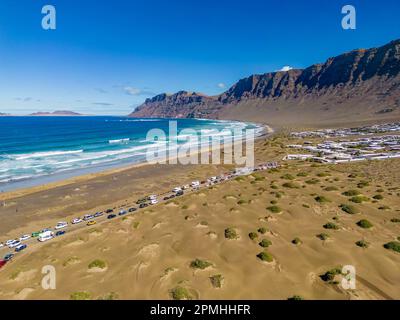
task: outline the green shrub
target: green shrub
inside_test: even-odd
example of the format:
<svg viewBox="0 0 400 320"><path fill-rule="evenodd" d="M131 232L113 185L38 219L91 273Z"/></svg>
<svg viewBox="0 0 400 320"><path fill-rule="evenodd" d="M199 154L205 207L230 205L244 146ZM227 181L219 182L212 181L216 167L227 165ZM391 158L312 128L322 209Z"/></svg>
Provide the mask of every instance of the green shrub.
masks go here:
<svg viewBox="0 0 400 320"><path fill-rule="evenodd" d="M299 177L307 177L308 175L308 173L306 172L301 172L296 175Z"/></svg>
<svg viewBox="0 0 400 320"><path fill-rule="evenodd" d="M213 264L209 262L204 260L196 259L190 263L190 267L196 269L202 269L202 270L207 268Z"/></svg>
<svg viewBox="0 0 400 320"><path fill-rule="evenodd" d="M361 202L369 201L369 198L365 196L361 196L362 195L358 196L355 196L350 199L350 201L354 202L355 203L363 203Z"/></svg>
<svg viewBox="0 0 400 320"><path fill-rule="evenodd" d="M320 233L322 234L318 234L317 237L318 238L321 240L327 240L329 237L329 235L325 233Z"/></svg>
<svg viewBox="0 0 400 320"><path fill-rule="evenodd" d="M264 227L262 227L257 230L257 231L262 234L265 234L267 231L268 230Z"/></svg>
<svg viewBox="0 0 400 320"><path fill-rule="evenodd" d="M178 286L174 288L170 291L170 292L172 299L177 300L191 300L192 298L187 289L179 286Z"/></svg>
<svg viewBox="0 0 400 320"><path fill-rule="evenodd" d="M298 295L294 295L294 296L288 298L287 300L292 301L299 301L304 300L304 298Z"/></svg>
<svg viewBox="0 0 400 320"><path fill-rule="evenodd" d="M331 176L331 174L326 172L320 172L322 173L318 173L317 176L320 177L324 177Z"/></svg>
<svg viewBox="0 0 400 320"><path fill-rule="evenodd" d="M310 208L310 206L306 204L301 205L305 208Z"/></svg>
<svg viewBox="0 0 400 320"><path fill-rule="evenodd" d="M117 300L118 298L118 294L114 292L111 292L103 296L98 298L97 300Z"/></svg>
<svg viewBox="0 0 400 320"><path fill-rule="evenodd" d="M342 193L344 196L351 197L355 196L360 195L360 192L357 190L349 190L347 191L346 191Z"/></svg>
<svg viewBox="0 0 400 320"><path fill-rule="evenodd" d="M394 241L384 244L384 248L389 249L387 250L392 250L396 252L400 253L400 242L396 241Z"/></svg>
<svg viewBox="0 0 400 320"><path fill-rule="evenodd" d="M333 186L329 186L324 189L326 191L336 191L339 189L337 187Z"/></svg>
<svg viewBox="0 0 400 320"><path fill-rule="evenodd" d="M235 229L233 228L226 228L224 232L225 238L230 239L237 239L238 237L238 235Z"/></svg>
<svg viewBox="0 0 400 320"><path fill-rule="evenodd" d="M258 238L258 234L254 232L250 232L249 235L248 235L251 240L253 240L257 238Z"/></svg>
<svg viewBox="0 0 400 320"><path fill-rule="evenodd" d="M312 179L305 181L305 183L313 185L314 184L316 184L320 182L320 180L313 178Z"/></svg>
<svg viewBox="0 0 400 320"><path fill-rule="evenodd" d="M357 185L358 188L363 188L369 186L369 182L367 181L360 181Z"/></svg>
<svg viewBox="0 0 400 320"><path fill-rule="evenodd" d="M360 240L355 243L355 244L360 247L362 248L366 248L370 245L369 244L368 242L363 240Z"/></svg>
<svg viewBox="0 0 400 320"><path fill-rule="evenodd" d="M278 189L278 186L274 185L269 186L273 189Z"/></svg>
<svg viewBox="0 0 400 320"><path fill-rule="evenodd" d="M88 265L89 270L90 269L94 268L98 268L102 269L106 268L106 263L104 261L97 259L93 261Z"/></svg>
<svg viewBox="0 0 400 320"><path fill-rule="evenodd" d="M287 182L282 185L282 186L286 188L297 189L301 188L300 187L300 185L294 182Z"/></svg>
<svg viewBox="0 0 400 320"><path fill-rule="evenodd" d="M396 223L400 223L400 219L398 218L393 218L392 217L391 222Z"/></svg>
<svg viewBox="0 0 400 320"><path fill-rule="evenodd" d="M272 262L273 260L273 256L269 253L266 251L264 251L257 254L257 258L258 258L263 261L268 262Z"/></svg>
<svg viewBox="0 0 400 320"><path fill-rule="evenodd" d="M242 199L238 201L237 204L240 205L247 203L249 202L247 201Z"/></svg>
<svg viewBox="0 0 400 320"><path fill-rule="evenodd" d="M339 228L335 223L329 222L327 223L323 226L325 229L329 229L338 230Z"/></svg>
<svg viewBox="0 0 400 320"><path fill-rule="evenodd" d="M342 210L343 211L349 214L357 214L359 212L357 208L351 205L343 204L342 204L339 206Z"/></svg>
<svg viewBox="0 0 400 320"><path fill-rule="evenodd" d="M70 295L70 300L90 300L92 296L91 293L84 291L80 292L75 292Z"/></svg>
<svg viewBox="0 0 400 320"><path fill-rule="evenodd" d="M381 206L377 209L382 210L390 210L390 207L386 205L382 206Z"/></svg>
<svg viewBox="0 0 400 320"><path fill-rule="evenodd" d="M274 205L273 206L267 207L267 211L268 210L273 213L279 213L283 210L278 206Z"/></svg>
<svg viewBox="0 0 400 320"><path fill-rule="evenodd" d="M342 269L338 267L333 269L332 269L321 275L320 276L321 279L326 282L330 282L334 280L335 276L338 275L342 274L341 270Z"/></svg>
<svg viewBox="0 0 400 320"><path fill-rule="evenodd" d="M373 199L378 200L382 200L384 197L380 194L376 194L378 195L373 196Z"/></svg>
<svg viewBox="0 0 400 320"><path fill-rule="evenodd" d="M290 174L286 174L280 177L282 178L280 179L293 180L296 178Z"/></svg>
<svg viewBox="0 0 400 320"><path fill-rule="evenodd" d="M356 223L359 227L367 229L373 227L373 224L367 220L365 219L363 219L361 220Z"/></svg>
<svg viewBox="0 0 400 320"><path fill-rule="evenodd" d="M271 241L267 239L263 239L260 243L259 241L259 245L264 248L266 248L270 246L271 244L272 246L272 242Z"/></svg>
<svg viewBox="0 0 400 320"><path fill-rule="evenodd" d="M214 288L221 288L222 286L223 281L224 279L222 275L220 274L216 274L218 275L214 275L210 277L210 279L211 283Z"/></svg>
<svg viewBox="0 0 400 320"><path fill-rule="evenodd" d="M329 199L323 196L318 196L314 198L316 202L317 201L319 203L327 203L331 202Z"/></svg>
<svg viewBox="0 0 400 320"><path fill-rule="evenodd" d="M302 243L301 239L297 237L295 238L291 241L293 243L291 244L300 245Z"/></svg>

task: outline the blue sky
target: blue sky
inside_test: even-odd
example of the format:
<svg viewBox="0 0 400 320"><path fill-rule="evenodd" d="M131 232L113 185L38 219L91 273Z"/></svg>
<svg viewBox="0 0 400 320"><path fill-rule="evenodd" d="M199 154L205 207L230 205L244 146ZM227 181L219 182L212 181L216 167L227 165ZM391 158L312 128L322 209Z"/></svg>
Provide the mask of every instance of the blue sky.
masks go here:
<svg viewBox="0 0 400 320"><path fill-rule="evenodd" d="M400 2L396 0L335 0L327 1L315 0L299 1L249 0L245 1L225 0L188 0L184 1L168 0L130 0L45 0L0 0L0 112L24 114L36 111L70 110L92 114L127 114L149 97L162 92L175 92L179 90L197 91L212 95L220 93L239 79L254 73L275 71L287 65L299 69L352 49L379 46L400 37ZM54 5L57 11L57 30L46 31L41 28L41 7L47 4ZM341 26L341 8L346 4L353 4L357 10L357 30L343 30Z"/></svg>

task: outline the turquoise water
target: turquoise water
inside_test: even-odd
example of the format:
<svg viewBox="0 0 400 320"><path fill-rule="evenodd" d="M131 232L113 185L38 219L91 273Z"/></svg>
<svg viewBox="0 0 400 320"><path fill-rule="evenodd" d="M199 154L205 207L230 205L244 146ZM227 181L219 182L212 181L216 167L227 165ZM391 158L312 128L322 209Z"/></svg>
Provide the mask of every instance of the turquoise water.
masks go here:
<svg viewBox="0 0 400 320"><path fill-rule="evenodd" d="M4 191L22 187L30 186L88 172L95 172L105 168L128 164L138 163L146 161L146 151L150 148L155 147L158 142L146 141L146 133L153 128L159 128L168 133L169 120L163 119L135 119L123 117L0 117L0 190ZM260 128L253 124L227 121L186 119L177 120L178 133L183 129L194 129L198 132L213 134L212 130L235 129ZM184 136L178 143L188 143Z"/></svg>

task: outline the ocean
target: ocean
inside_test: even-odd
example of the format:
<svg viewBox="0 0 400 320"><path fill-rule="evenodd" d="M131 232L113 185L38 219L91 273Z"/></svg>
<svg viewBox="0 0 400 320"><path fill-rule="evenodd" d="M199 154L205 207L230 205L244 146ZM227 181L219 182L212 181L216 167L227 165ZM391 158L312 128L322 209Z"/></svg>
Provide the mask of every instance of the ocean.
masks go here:
<svg viewBox="0 0 400 320"><path fill-rule="evenodd" d="M161 129L168 133L169 119L136 119L123 117L97 116L95 117L0 117L0 191L8 191L24 187L29 187L87 173L91 173L114 167L145 162L147 149L156 146L156 141L146 141L146 135L149 130L156 128ZM256 129L257 133L262 130L260 126L250 123L227 121L188 119L173 120L177 122L178 133L183 129L192 129L206 133L214 129L220 131L224 129ZM184 139L177 142L181 143L189 143Z"/></svg>

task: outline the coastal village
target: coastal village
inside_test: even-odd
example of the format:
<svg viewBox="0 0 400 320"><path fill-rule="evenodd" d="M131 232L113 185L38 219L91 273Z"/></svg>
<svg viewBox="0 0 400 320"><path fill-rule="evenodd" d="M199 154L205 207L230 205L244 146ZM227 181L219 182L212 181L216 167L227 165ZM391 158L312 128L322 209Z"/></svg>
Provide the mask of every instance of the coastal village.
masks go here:
<svg viewBox="0 0 400 320"><path fill-rule="evenodd" d="M391 123L385 124L342 129L325 129L313 131L296 132L291 134L291 138L300 139L302 143L286 145L288 148L300 151L303 153L288 154L282 160L308 160L323 163L333 163L331 164L370 160L378 160L396 158L400 158L400 123Z"/></svg>

